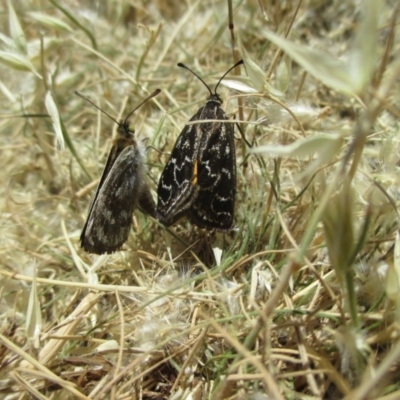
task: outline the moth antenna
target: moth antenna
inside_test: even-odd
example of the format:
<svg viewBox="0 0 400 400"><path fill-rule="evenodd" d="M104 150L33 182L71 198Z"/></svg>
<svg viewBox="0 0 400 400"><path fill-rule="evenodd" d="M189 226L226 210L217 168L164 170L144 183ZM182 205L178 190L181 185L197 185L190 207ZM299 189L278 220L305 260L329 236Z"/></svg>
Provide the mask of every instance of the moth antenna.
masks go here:
<svg viewBox="0 0 400 400"><path fill-rule="evenodd" d="M118 125L120 125L120 123L109 114L98 106L87 97L81 93L77 91L73 92L80 97L84 99L90 103L96 108L106 115Z"/></svg>
<svg viewBox="0 0 400 400"><path fill-rule="evenodd" d="M239 65L244 64L244 62L243 60L239 60L238 62L234 64L231 68L228 69L220 79L215 87L215 91L214 89L215 94L217 93L217 89L219 85L226 75Z"/></svg>
<svg viewBox="0 0 400 400"><path fill-rule="evenodd" d="M125 119L124 124L126 124L130 116L146 102L152 98L158 95L161 91L160 89L156 89L146 98L137 106L129 113Z"/></svg>
<svg viewBox="0 0 400 400"><path fill-rule="evenodd" d="M96 108L102 112L106 115L118 125L122 124L119 122L109 114L98 106L87 97L81 93L75 90L75 94L82 98L86 100L90 103ZM152 93L145 99L132 111L131 111L125 119L124 123L127 123L128 118L132 115L133 111L134 112L145 103L145 102L159 94L162 91L159 89L157 89Z"/></svg>
<svg viewBox="0 0 400 400"><path fill-rule="evenodd" d="M192 70L188 67L182 63L178 63L177 66L188 70L189 71L201 81L206 87L210 93L211 97L213 95L212 91L202 78L198 75Z"/></svg>

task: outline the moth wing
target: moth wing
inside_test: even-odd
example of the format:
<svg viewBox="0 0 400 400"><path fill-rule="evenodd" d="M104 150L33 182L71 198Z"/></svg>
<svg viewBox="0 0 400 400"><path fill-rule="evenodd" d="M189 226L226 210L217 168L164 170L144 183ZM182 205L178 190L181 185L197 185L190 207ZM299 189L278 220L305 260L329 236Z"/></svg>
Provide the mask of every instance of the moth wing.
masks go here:
<svg viewBox="0 0 400 400"><path fill-rule="evenodd" d="M140 183L143 179L142 162L140 154L135 146L131 145L123 149L117 157L111 167L113 153L111 152L94 199L91 205L88 217L80 238L82 247L87 251L98 254L111 253L119 249L127 239L131 227L133 211L138 201L140 192Z"/></svg>
<svg viewBox="0 0 400 400"><path fill-rule="evenodd" d="M214 123L212 124L202 124L205 131L203 135L203 142L200 148L201 150L198 155L198 177L197 181L198 193L188 213L189 218L193 223L202 228L226 230L232 228L235 204L236 184L236 162L233 124L229 123ZM220 120L227 119L225 113L221 108L213 112L217 113L214 118Z"/></svg>
<svg viewBox="0 0 400 400"><path fill-rule="evenodd" d="M169 226L178 220L187 210L193 202L196 196L196 188L192 183L194 167L194 163L199 149L198 143L201 138L196 130L197 125L186 125L178 137L173 149L170 157L161 175L157 191L158 195L157 214L159 219L164 225ZM189 121L198 120L201 109Z"/></svg>

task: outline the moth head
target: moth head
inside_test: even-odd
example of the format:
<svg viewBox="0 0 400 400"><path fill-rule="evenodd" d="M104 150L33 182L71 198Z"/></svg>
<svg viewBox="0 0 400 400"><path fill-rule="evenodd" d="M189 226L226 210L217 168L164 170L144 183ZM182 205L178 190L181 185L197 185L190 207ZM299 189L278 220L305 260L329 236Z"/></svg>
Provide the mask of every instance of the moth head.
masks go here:
<svg viewBox="0 0 400 400"><path fill-rule="evenodd" d="M241 59L225 72L216 85L213 93L210 88L201 77L185 65L182 63L178 63L177 65L182 68L184 68L188 70L201 81L208 90L210 92L210 96L208 100L208 102L214 102L219 104L217 105L222 105L222 100L218 93L217 94L217 89L219 85L225 76L231 71L238 66L244 63Z"/></svg>
<svg viewBox="0 0 400 400"><path fill-rule="evenodd" d="M220 106L223 102L222 99L218 93L211 93L211 94L208 100L207 99L207 103L216 103Z"/></svg>
<svg viewBox="0 0 400 400"><path fill-rule="evenodd" d="M86 100L90 103L96 108L102 112L106 115L118 125L118 133L127 137L133 135L135 132L134 128L129 123L129 117L139 108L146 102L152 98L158 95L161 91L160 89L157 89L153 92L129 113L125 119L119 122L109 114L94 103L88 98L79 92L75 92L78 96Z"/></svg>
<svg viewBox="0 0 400 400"><path fill-rule="evenodd" d="M121 120L118 124L118 128L117 130L120 135L127 137L133 136L135 134L135 130L133 125L130 125L129 120L125 119L126 120Z"/></svg>
<svg viewBox="0 0 400 400"><path fill-rule="evenodd" d="M122 122L117 124L119 125L118 131L123 134L129 136L127 135L132 135L136 132L135 131L133 126L129 124L129 120L130 116L146 102L152 98L158 95L161 91L160 89L157 89L153 92L146 98L128 114L124 121L120 121Z"/></svg>

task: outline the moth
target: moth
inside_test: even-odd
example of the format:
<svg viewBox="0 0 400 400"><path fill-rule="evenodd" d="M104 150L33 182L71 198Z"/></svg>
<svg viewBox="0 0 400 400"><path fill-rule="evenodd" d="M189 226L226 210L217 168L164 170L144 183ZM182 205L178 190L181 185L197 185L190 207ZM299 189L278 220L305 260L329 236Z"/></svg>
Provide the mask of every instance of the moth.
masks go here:
<svg viewBox="0 0 400 400"><path fill-rule="evenodd" d="M143 144L135 139L135 131L129 124L129 117L148 100L159 94L161 90L157 89L142 102L123 120L119 122L79 92L74 92L89 102L118 124L117 135L114 141L94 197L91 203L86 221L80 237L81 247L88 252L97 254L112 253L121 248L127 239L131 228L133 212L136 206L152 217L156 218L156 209L154 201L145 180L146 168L144 163L145 151Z"/></svg>
<svg viewBox="0 0 400 400"><path fill-rule="evenodd" d="M199 121L199 123L188 124L184 127L175 144L170 157L161 175L158 186L158 195L157 214L158 218L165 226L169 226L185 215L196 225L201 228L227 230L231 228L233 223L236 188L236 161L233 124L224 121L228 120L225 111L221 108L222 100L216 91L222 80L230 71L244 62L240 60L223 75L216 85L213 93L203 79L182 63L177 66L187 69L203 83L210 93L205 105L199 109L189 122Z"/></svg>

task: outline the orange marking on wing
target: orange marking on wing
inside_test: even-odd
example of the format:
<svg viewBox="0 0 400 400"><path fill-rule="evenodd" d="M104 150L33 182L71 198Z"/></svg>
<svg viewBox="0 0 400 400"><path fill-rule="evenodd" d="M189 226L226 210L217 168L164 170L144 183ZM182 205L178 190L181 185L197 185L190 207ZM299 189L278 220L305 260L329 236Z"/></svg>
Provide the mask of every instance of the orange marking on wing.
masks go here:
<svg viewBox="0 0 400 400"><path fill-rule="evenodd" d="M198 179L198 160L196 159L194 163L192 179L192 184L194 187L197 183Z"/></svg>

